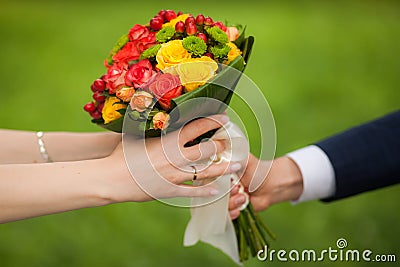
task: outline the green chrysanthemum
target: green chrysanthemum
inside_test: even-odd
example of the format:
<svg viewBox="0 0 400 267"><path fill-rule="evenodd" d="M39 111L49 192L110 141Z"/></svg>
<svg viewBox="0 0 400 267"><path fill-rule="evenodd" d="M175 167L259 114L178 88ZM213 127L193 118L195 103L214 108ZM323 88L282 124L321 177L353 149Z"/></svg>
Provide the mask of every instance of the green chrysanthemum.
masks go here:
<svg viewBox="0 0 400 267"><path fill-rule="evenodd" d="M169 40L174 36L175 32L175 31L174 27L169 26L162 28L158 33L157 31L156 38L157 42L163 43L168 41Z"/></svg>
<svg viewBox="0 0 400 267"><path fill-rule="evenodd" d="M221 44L226 44L229 40L227 34L219 28L215 26L206 30L210 38L214 41Z"/></svg>
<svg viewBox="0 0 400 267"><path fill-rule="evenodd" d="M226 44L222 44L210 48L210 52L213 54L214 58L220 61L221 61L227 58L229 52L231 48L227 45Z"/></svg>
<svg viewBox="0 0 400 267"><path fill-rule="evenodd" d="M157 54L157 53L161 47L161 44L157 44L149 48L142 52L142 54L140 56L140 60L152 58L156 56Z"/></svg>
<svg viewBox="0 0 400 267"><path fill-rule="evenodd" d="M184 38L182 42L183 47L190 53L195 56L200 57L206 53L207 47L206 43L201 38L194 36L191 36Z"/></svg>

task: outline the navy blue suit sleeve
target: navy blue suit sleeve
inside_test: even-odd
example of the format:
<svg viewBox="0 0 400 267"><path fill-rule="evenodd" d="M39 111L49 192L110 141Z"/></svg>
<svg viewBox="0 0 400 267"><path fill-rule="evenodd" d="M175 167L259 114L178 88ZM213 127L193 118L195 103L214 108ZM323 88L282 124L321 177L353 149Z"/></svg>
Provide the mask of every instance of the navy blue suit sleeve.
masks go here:
<svg viewBox="0 0 400 267"><path fill-rule="evenodd" d="M316 145L326 153L334 168L336 184L336 192L332 197L323 201L331 201L347 197L367 191L395 184L400 182L400 110L379 119L373 121L351 129L339 134L319 142Z"/></svg>

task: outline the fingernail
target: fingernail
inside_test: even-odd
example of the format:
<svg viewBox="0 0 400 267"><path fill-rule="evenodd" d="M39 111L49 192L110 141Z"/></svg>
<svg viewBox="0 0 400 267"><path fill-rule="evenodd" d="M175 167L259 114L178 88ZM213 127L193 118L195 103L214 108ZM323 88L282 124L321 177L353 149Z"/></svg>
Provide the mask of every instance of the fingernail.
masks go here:
<svg viewBox="0 0 400 267"><path fill-rule="evenodd" d="M241 165L240 163L235 163L233 164L232 164L230 168L232 172L233 170L234 172L240 170L242 166Z"/></svg>
<svg viewBox="0 0 400 267"><path fill-rule="evenodd" d="M219 191L216 189L211 189L210 191L210 195L214 196L219 194Z"/></svg>
<svg viewBox="0 0 400 267"><path fill-rule="evenodd" d="M241 195L238 197L237 198L235 201L235 204L239 205L244 203L245 199L246 198L242 195Z"/></svg>
<svg viewBox="0 0 400 267"><path fill-rule="evenodd" d="M222 115L220 121L221 119L221 122L225 124L226 123L230 121L228 120L230 120L228 116L224 115Z"/></svg>
<svg viewBox="0 0 400 267"><path fill-rule="evenodd" d="M232 219L236 219L240 214L240 210L236 209L231 211L230 210L230 215Z"/></svg>

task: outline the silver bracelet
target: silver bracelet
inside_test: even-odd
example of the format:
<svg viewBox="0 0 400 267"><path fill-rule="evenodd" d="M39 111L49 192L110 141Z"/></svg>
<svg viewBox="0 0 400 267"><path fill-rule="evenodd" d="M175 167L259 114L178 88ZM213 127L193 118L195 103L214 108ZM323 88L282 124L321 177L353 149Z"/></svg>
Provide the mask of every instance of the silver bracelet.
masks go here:
<svg viewBox="0 0 400 267"><path fill-rule="evenodd" d="M42 139L44 135L45 134L41 131L40 131L36 133L37 139L38 137L38 142L39 150L43 158L46 162L52 162L52 161L47 152L43 141Z"/></svg>

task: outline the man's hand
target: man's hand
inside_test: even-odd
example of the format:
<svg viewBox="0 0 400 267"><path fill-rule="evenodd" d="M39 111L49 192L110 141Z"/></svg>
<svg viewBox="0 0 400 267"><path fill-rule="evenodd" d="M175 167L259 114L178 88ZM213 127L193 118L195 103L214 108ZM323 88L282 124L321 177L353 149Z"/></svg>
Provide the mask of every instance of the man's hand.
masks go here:
<svg viewBox="0 0 400 267"><path fill-rule="evenodd" d="M241 182L245 187L249 187L250 183L253 178L261 179L265 178L261 185L253 192L250 192L250 199L253 206L256 211L261 211L266 209L273 204L281 202L295 200L299 198L303 190L303 180L300 170L294 161L287 157L281 157L274 160L271 167L271 162L259 160L254 155L250 154L248 164L241 180ZM230 218L235 219L239 216L240 212L238 208L245 202L245 196L238 193L238 187L235 187L231 192L231 196L229 204Z"/></svg>

